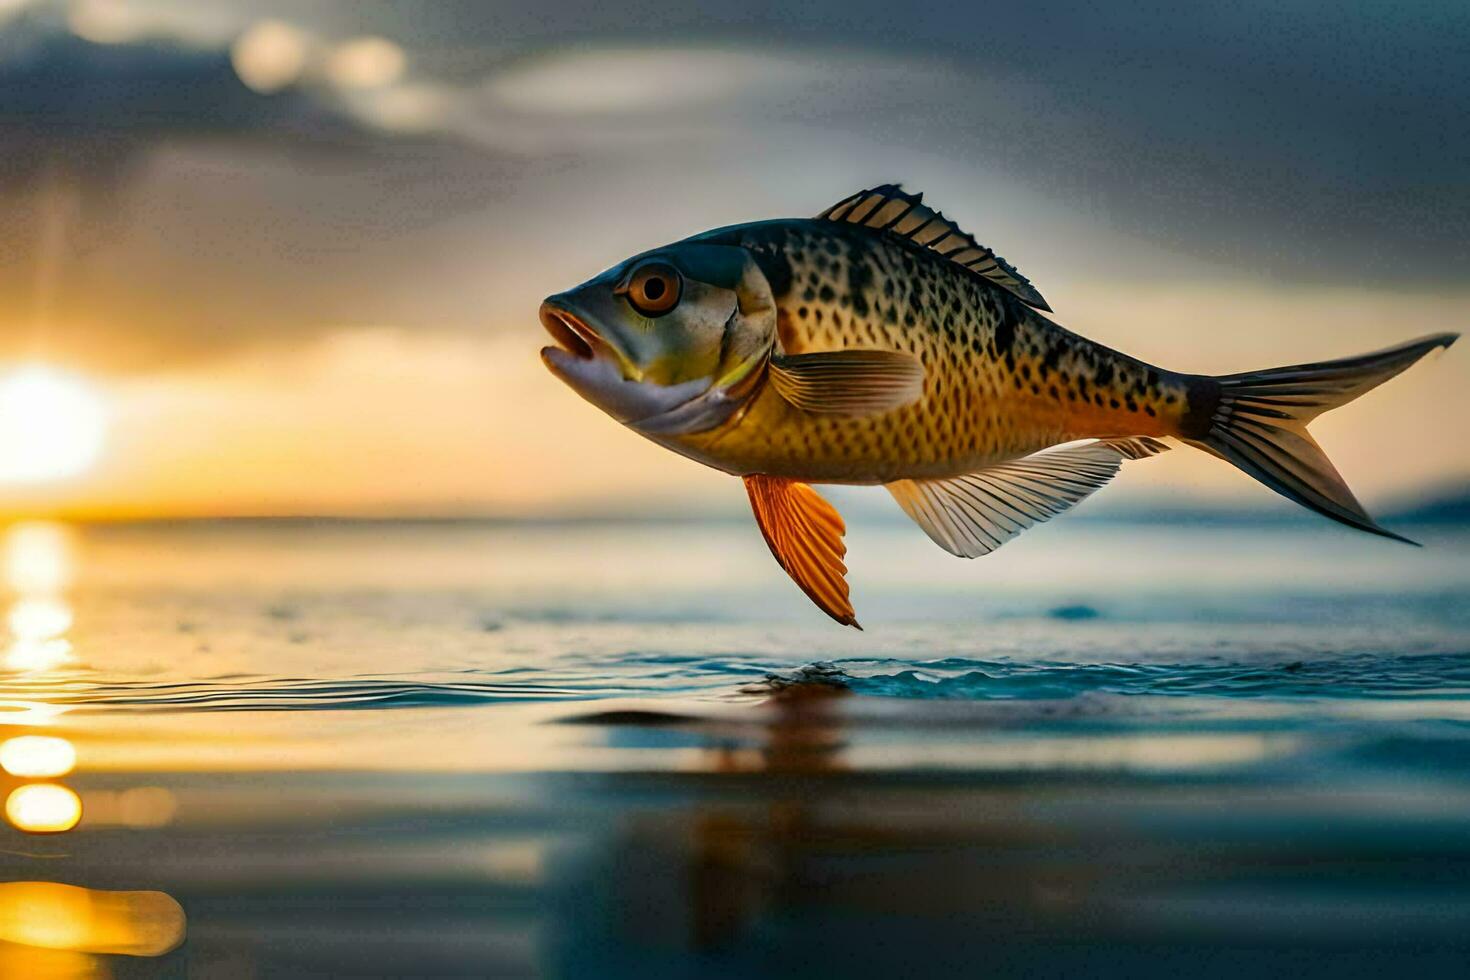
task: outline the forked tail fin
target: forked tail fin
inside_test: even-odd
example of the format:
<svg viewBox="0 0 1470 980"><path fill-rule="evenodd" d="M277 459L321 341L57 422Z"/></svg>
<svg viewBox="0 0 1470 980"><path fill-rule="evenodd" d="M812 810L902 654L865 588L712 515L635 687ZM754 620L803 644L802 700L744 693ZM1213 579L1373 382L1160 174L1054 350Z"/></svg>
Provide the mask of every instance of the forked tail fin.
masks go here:
<svg viewBox="0 0 1470 980"><path fill-rule="evenodd" d="M1452 345L1458 334L1437 334L1359 357L1202 379L1190 393L1192 431L1185 433L1186 441L1223 458L1283 496L1344 524L1411 544L1415 543L1376 524L1360 505L1335 468L1307 430L1307 424L1319 415L1349 402L1405 370L1430 351Z"/></svg>

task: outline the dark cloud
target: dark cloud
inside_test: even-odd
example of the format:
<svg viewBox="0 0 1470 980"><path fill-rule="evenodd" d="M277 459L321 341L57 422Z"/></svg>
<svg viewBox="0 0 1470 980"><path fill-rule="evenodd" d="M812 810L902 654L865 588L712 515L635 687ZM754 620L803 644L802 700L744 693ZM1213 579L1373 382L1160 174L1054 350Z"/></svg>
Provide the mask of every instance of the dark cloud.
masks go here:
<svg viewBox="0 0 1470 980"><path fill-rule="evenodd" d="M603 263L716 216L734 219L817 209L849 191L848 181L911 179L894 165L920 159L1020 187L1091 228L1279 281L1422 289L1465 285L1470 252L1470 127L1465 126L1470 7L1460 3L1131 6L1083 3L895 5L875 0L615 5L585 0L486 5L478 0L187 0L120 0L148 10L155 25L185 15L243 28L260 16L284 17L328 42L360 33L384 34L408 48L414 79L453 93L466 109L427 134L385 131L362 105L312 81L267 97L241 85L228 59L229 30L207 43L154 38L99 46L66 33L54 8L0 27L0 322L54 321L53 342L79 358L133 366L360 324L479 329L506 318L601 255ZM621 48L696 51L701 47L768 56L799 71L738 68L757 81L651 113L604 108L562 113L499 104L485 93L538 60ZM635 209L646 228L605 228ZM648 210L652 200L684 215L683 221ZM585 72L580 84L606 87L613 81ZM541 248L559 268L537 268ZM55 283L38 305L37 281Z"/></svg>
<svg viewBox="0 0 1470 980"><path fill-rule="evenodd" d="M104 45L81 40L42 17L0 31L0 272L0 352L8 355L42 335L50 352L91 366L145 368L251 343L307 339L322 330L376 320L397 285L383 270L410 276L433 255L434 242L421 242L424 227L495 198L505 174L491 153L436 134L391 134L366 124L342 101L303 85L265 96L242 85L224 47L203 48L163 38ZM431 301L425 319L443 315Z"/></svg>
<svg viewBox="0 0 1470 980"><path fill-rule="evenodd" d="M362 140L361 128L297 89L265 97L243 86L232 67L227 49L201 49L160 39L128 44L95 44L33 22L11 26L0 60L0 125L4 126L6 152L0 162L6 186L13 189L49 166L78 169L88 178L108 179L110 167L127 165L126 154L175 138L264 139L348 147Z"/></svg>
<svg viewBox="0 0 1470 980"><path fill-rule="evenodd" d="M605 4L588 0L553 0L488 11L473 0L434 1L405 12L401 5L371 3L353 8L384 19L395 9L423 46L656 43L698 38L729 44L839 45L944 62L999 86L934 91L929 105L869 120L990 170L1024 176L1037 189L1132 233L1282 278L1387 283L1463 282L1470 255L1470 129L1464 118L1470 99L1470 5L1451 1L1380 4L1253 0L1224 4L1099 4L1085 1L998 4L894 4L885 0L854 0L801 4L764 0L733 4ZM1023 113L1004 103L1016 85L1035 88Z"/></svg>

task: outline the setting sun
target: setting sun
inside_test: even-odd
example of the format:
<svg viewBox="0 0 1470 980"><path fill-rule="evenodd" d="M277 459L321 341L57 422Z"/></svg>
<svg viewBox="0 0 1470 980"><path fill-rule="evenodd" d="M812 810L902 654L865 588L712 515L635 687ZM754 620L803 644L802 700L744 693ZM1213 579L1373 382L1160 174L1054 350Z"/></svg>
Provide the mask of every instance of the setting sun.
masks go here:
<svg viewBox="0 0 1470 980"><path fill-rule="evenodd" d="M36 482L60 479L85 472L96 460L101 450L106 429L106 415L101 398L85 380L39 365L19 367L0 376L0 483Z"/></svg>

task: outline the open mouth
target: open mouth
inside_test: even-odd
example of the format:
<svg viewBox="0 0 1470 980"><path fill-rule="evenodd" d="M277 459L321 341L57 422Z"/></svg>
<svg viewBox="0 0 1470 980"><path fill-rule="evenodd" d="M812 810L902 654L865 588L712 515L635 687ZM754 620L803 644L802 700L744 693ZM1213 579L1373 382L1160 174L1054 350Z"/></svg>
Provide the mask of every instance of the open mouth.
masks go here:
<svg viewBox="0 0 1470 980"><path fill-rule="evenodd" d="M576 315L549 302L545 302L540 307L539 316L542 324L561 350L581 360L593 360L597 349L602 343L596 332Z"/></svg>

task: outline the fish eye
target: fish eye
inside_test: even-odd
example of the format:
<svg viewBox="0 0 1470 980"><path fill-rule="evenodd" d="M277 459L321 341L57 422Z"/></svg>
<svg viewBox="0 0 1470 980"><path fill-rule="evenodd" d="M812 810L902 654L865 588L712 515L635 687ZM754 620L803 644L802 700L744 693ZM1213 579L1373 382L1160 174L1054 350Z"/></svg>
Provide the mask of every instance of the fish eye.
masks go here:
<svg viewBox="0 0 1470 980"><path fill-rule="evenodd" d="M638 268L622 290L630 303L639 313L649 317L661 316L674 308L680 300L682 289L682 276L675 268L665 262L649 262Z"/></svg>

